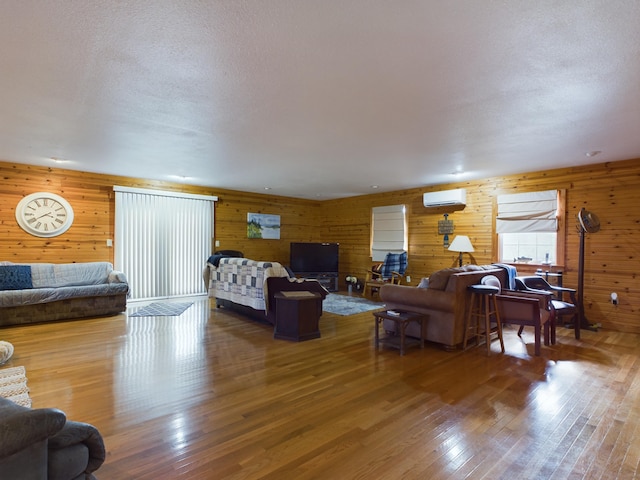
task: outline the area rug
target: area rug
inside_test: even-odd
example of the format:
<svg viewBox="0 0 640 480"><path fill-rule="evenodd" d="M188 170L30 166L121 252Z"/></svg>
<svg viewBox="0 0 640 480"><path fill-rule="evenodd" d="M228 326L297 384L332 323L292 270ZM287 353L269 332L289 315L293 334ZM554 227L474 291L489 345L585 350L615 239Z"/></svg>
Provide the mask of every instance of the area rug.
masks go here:
<svg viewBox="0 0 640 480"><path fill-rule="evenodd" d="M19 405L31 408L31 400L29 396L29 389L27 386L27 381L25 368L22 366L14 367L0 369L0 396L8 399Z"/></svg>
<svg viewBox="0 0 640 480"><path fill-rule="evenodd" d="M179 316L191 306L193 302L182 303L162 302L154 302L129 314L129 317L161 316Z"/></svg>
<svg viewBox="0 0 640 480"><path fill-rule="evenodd" d="M378 309L383 307L383 303L373 301L360 297L349 296L329 293L323 302L323 311L344 316L368 311Z"/></svg>

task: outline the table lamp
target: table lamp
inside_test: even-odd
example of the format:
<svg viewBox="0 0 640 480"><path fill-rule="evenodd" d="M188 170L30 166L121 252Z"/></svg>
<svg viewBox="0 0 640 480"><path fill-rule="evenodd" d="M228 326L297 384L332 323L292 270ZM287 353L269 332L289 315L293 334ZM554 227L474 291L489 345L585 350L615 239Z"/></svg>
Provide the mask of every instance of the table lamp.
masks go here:
<svg viewBox="0 0 640 480"><path fill-rule="evenodd" d="M459 252L459 266L462 267L462 259L463 253L467 253L474 252L474 249L472 245L468 236L461 235L457 235L453 240L448 250L452 251Z"/></svg>

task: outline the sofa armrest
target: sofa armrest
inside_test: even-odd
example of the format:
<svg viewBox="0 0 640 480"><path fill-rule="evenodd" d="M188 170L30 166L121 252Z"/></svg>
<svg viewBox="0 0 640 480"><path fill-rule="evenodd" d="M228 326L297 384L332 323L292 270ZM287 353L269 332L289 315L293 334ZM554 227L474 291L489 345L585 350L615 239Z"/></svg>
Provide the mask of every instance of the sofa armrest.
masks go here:
<svg viewBox="0 0 640 480"><path fill-rule="evenodd" d="M126 276L124 272L114 270L109 273L108 278L108 282L111 283L128 283L127 277Z"/></svg>
<svg viewBox="0 0 640 480"><path fill-rule="evenodd" d="M320 294L323 301L329 293L327 289L315 279L298 279L287 277L269 277L267 280L267 296L268 294L267 310L275 315L275 307L274 294L284 291L308 291Z"/></svg>
<svg viewBox="0 0 640 480"><path fill-rule="evenodd" d="M208 291L210 287L211 274L210 267L215 268L209 263L207 263L204 267L202 271L202 277L204 284L205 289L208 293Z"/></svg>
<svg viewBox="0 0 640 480"><path fill-rule="evenodd" d="M551 292L542 290L533 290L533 289L525 291L519 290L505 290L503 289L500 294L502 297L515 298L523 298L536 299L539 303L540 308L544 310L551 310L551 302L553 295Z"/></svg>
<svg viewBox="0 0 640 480"><path fill-rule="evenodd" d="M67 421L64 427L49 439L49 450L59 450L81 443L87 447L89 455L87 467L85 473L90 473L98 469L104 462L106 456L104 443L101 435L97 429L92 425L85 423L73 421Z"/></svg>
<svg viewBox="0 0 640 480"><path fill-rule="evenodd" d="M66 415L59 410L51 408L31 409L20 406L4 398L0 398L0 459L10 456L27 448L36 443L47 439L63 428L66 421Z"/></svg>

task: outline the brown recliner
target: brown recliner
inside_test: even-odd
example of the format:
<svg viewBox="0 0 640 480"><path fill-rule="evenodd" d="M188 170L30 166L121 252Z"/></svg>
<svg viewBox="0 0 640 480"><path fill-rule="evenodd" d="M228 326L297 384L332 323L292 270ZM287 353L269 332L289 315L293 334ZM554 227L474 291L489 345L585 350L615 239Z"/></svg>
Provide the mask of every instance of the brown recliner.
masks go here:
<svg viewBox="0 0 640 480"><path fill-rule="evenodd" d="M16 404L4 398L0 398L0 478L12 479L45 480L96 480L93 474L105 461L105 449L102 437L96 428L89 424L67 420L65 414L60 410L51 408L31 409Z"/></svg>

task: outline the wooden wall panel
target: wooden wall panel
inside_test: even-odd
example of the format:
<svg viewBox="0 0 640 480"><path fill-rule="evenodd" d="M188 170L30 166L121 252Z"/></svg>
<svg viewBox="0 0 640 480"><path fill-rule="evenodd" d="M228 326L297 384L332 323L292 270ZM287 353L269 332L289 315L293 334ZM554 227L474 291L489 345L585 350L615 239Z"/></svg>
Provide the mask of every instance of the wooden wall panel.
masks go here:
<svg viewBox="0 0 640 480"><path fill-rule="evenodd" d="M414 285L424 276L457 264L457 255L443 248L443 237L437 233L437 223L446 212L455 225L455 234L469 235L476 250L471 257L465 255L465 262L484 264L495 261L494 206L497 194L552 189L565 189L567 220L562 231L566 242L565 264L559 267L565 272L565 285L576 287L577 280L579 236L576 226L576 214L583 206L595 212L602 222L601 232L586 236L585 281L585 303L587 318L591 321L616 330L640 333L640 288L637 280L640 252L639 242L634 238L640 230L640 159L530 173L321 202L211 188L86 173L59 169L0 163L0 259L22 262L43 261L58 263L98 260L113 261L113 249L106 246L106 240L113 237L114 213L113 185L181 191L217 196L215 234L221 249L238 249L251 258L279 261L287 265L290 241L327 241L340 243L340 283L344 289L344 277L349 273L362 278L371 264L369 253L370 218L371 207L404 203L408 208L409 230L409 274ZM23 232L15 222L14 208L22 197L35 191L50 191L61 194L71 202L77 217L69 232L52 239L38 239ZM246 239L247 212L282 215L281 240ZM423 208L421 196L425 191L467 188L467 206L461 210ZM612 290L619 294L619 305L615 308L608 299ZM536 267L519 265L519 273L531 273Z"/></svg>
<svg viewBox="0 0 640 480"><path fill-rule="evenodd" d="M592 323L599 323L608 328L629 332L640 333L640 287L638 283L640 244L635 237L640 231L640 159L617 162L537 172L393 192L325 202L324 207L326 219L323 223L329 225L323 236L341 242L341 282L344 286L344 276L351 274L362 278L371 264L368 251L371 207L404 203L408 206L409 232L409 266L407 272L412 278L412 285L439 269L456 266L458 256L442 247L443 237L437 234L437 223L446 212L455 225L455 234L469 235L475 250L471 258L472 263L485 264L496 261L494 206L497 195L551 189L566 189L566 221L561 231L565 239L565 264L554 268L565 272L564 285L577 288L579 239L576 216L582 206L598 214L603 225L600 232L586 236L584 291L586 317ZM447 208L427 209L422 206L422 194L428 191L454 189L467 188L467 206L462 210L455 211ZM518 272L524 274L534 274L536 266L518 265ZM609 300L612 291L619 293L619 306L613 306ZM341 231L340 239L331 232ZM465 253L464 260L468 263L470 259Z"/></svg>
<svg viewBox="0 0 640 480"><path fill-rule="evenodd" d="M220 243L219 249L239 249L252 258L278 261L288 265L290 241L315 241L314 235L319 236L317 225L320 220L320 202L265 195L131 178L103 175L59 169L0 163L0 175L3 180L0 189L0 261L66 263L92 261L114 261L113 247L107 247L107 239L114 239L115 200L113 185L174 191L219 196L216 206L215 237ZM63 235L47 239L43 239L29 235L18 226L15 219L15 207L23 196L38 191L48 191L60 194L70 202L74 210L75 218L72 227ZM247 239L247 212L277 214L282 216L281 240Z"/></svg>
<svg viewBox="0 0 640 480"><path fill-rule="evenodd" d="M310 201L266 195L217 190L218 200L216 207L216 217L215 238L219 243L219 247L214 246L214 250L227 249L240 250L248 257L253 259L277 261L285 265L289 265L289 244L293 241L319 241L320 235L318 224L320 217L320 202ZM280 240L260 239L247 239L247 216L248 212L281 215L281 236Z"/></svg>

